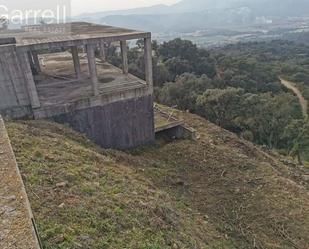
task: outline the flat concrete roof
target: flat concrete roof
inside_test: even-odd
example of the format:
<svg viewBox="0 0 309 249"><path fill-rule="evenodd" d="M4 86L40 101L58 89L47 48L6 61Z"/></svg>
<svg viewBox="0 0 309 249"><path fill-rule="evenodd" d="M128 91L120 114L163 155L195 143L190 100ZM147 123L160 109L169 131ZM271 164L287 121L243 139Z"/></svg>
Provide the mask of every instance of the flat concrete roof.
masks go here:
<svg viewBox="0 0 309 249"><path fill-rule="evenodd" d="M88 73L88 63L86 54L80 54L80 62L82 79L77 80L76 78L71 54L67 52L65 53L57 53L40 55L40 59L44 62L44 66L41 66L42 73L34 77L39 96L40 102L42 107L51 106L63 105L81 100L90 98L93 94ZM98 86L100 95L110 95L111 93L127 91L131 89L145 88L147 86L146 82L130 74L123 74L122 70L106 62L101 62L98 58L96 61L96 65L98 80Z"/></svg>
<svg viewBox="0 0 309 249"><path fill-rule="evenodd" d="M128 29L110 26L95 24L84 22L73 22L71 23L60 24L38 25L31 25L22 27L22 29L18 30L9 30L3 33L0 32L0 39L11 37L16 39L16 46L31 46L48 44L50 45L53 43L62 43L63 46L67 42L98 39L109 41L128 40L132 39L145 38L151 37L151 32L146 32Z"/></svg>

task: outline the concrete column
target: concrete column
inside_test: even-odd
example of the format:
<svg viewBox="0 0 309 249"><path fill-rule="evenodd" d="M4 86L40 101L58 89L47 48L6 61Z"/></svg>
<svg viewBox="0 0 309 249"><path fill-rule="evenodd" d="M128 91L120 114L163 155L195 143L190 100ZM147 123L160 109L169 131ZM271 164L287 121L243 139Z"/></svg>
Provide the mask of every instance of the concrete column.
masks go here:
<svg viewBox="0 0 309 249"><path fill-rule="evenodd" d="M149 87L153 88L153 76L152 59L152 47L151 38L145 38L144 41L144 49L145 67L145 73L146 83L147 83Z"/></svg>
<svg viewBox="0 0 309 249"><path fill-rule="evenodd" d="M29 97L32 108L40 108L40 103L37 90L35 84L32 73L29 60L28 53L26 52L21 52L17 54L20 61L20 65L23 72Z"/></svg>
<svg viewBox="0 0 309 249"><path fill-rule="evenodd" d="M34 64L32 55L30 51L27 52L28 58L28 59L30 66L33 72L34 70L35 72L35 65Z"/></svg>
<svg viewBox="0 0 309 249"><path fill-rule="evenodd" d="M105 46L104 42L102 42L99 44L100 54L101 59L104 63L106 60Z"/></svg>
<svg viewBox="0 0 309 249"><path fill-rule="evenodd" d="M123 68L123 72L124 74L128 74L128 62L127 49L127 45L126 41L120 41L121 48L122 60Z"/></svg>
<svg viewBox="0 0 309 249"><path fill-rule="evenodd" d="M78 50L76 46L72 47L71 46L71 51L73 59L74 67L77 79L81 79L82 78L81 75L82 77L80 62L78 52Z"/></svg>
<svg viewBox="0 0 309 249"><path fill-rule="evenodd" d="M41 71L40 63L39 60L37 51L32 51L32 55L34 64L34 66L36 73L40 73Z"/></svg>
<svg viewBox="0 0 309 249"><path fill-rule="evenodd" d="M97 71L96 66L95 50L95 46L91 45L87 44L89 45L86 45L86 48L88 60L89 72L92 84L93 93L96 97L99 94L98 83Z"/></svg>

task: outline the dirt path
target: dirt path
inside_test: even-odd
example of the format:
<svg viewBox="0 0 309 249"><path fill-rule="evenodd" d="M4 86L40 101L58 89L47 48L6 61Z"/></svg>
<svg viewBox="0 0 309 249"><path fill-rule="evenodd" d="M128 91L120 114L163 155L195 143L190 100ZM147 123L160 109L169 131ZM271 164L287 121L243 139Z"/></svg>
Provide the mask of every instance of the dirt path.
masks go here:
<svg viewBox="0 0 309 249"><path fill-rule="evenodd" d="M308 102L304 97L300 91L295 85L294 83L284 79L280 77L279 78L280 80L283 85L294 92L297 96L301 105L304 117L308 115Z"/></svg>

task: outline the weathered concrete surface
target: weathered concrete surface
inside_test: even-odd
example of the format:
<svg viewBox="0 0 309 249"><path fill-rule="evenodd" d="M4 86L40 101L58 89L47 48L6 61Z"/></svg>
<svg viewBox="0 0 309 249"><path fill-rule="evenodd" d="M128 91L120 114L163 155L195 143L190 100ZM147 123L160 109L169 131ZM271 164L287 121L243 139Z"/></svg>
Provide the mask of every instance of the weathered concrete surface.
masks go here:
<svg viewBox="0 0 309 249"><path fill-rule="evenodd" d="M81 80L77 81L71 53L62 53L46 54L42 55L43 60L45 65L42 69L43 73L35 78L37 86L40 102L43 107L47 106L73 102L93 96L93 90L89 73L90 66L86 54L80 53ZM106 62L102 63L98 58L96 61L96 66L92 65L91 68L96 71L97 90L101 95L106 94L110 95L114 92L121 91L127 91L130 89L138 88L147 86L146 82L130 74L123 74L122 70ZM90 60L94 60L93 56Z"/></svg>
<svg viewBox="0 0 309 249"><path fill-rule="evenodd" d="M41 25L34 25L26 26L21 30L11 31L8 33L1 33L0 38L5 38L10 37L15 38L17 47L27 47L31 46L32 50L53 48L57 47L80 46L85 45L90 43L95 45L101 42L110 42L124 40L147 38L151 36L150 32L145 32L122 28L83 22L74 22L72 23Z"/></svg>
<svg viewBox="0 0 309 249"><path fill-rule="evenodd" d="M43 74L36 76L37 86L41 107L33 111L36 118L48 118L57 115L70 112L76 110L86 109L91 107L100 106L129 99L138 98L144 96L151 95L152 91L146 82L130 74L123 74L122 70L106 62L102 62L97 58L96 70L98 75L98 87L99 95L93 97L93 90L91 86L91 81L88 77L89 66L86 54L80 53L80 57L81 79L77 82L71 53L53 53L55 54L42 55L45 67L42 67Z"/></svg>
<svg viewBox="0 0 309 249"><path fill-rule="evenodd" d="M12 107L25 106L30 105L30 102L25 83L24 73L19 63L19 59L16 51L14 46L8 45L10 46L0 46L0 110L5 108Z"/></svg>
<svg viewBox="0 0 309 249"><path fill-rule="evenodd" d="M148 144L153 142L155 138L154 129L154 123L153 102L152 95L142 97L118 102L117 102L103 106L95 107L66 114L59 115L53 119L57 122L69 124L74 130L83 133L89 138L99 145L105 148L127 149L142 145Z"/></svg>
<svg viewBox="0 0 309 249"><path fill-rule="evenodd" d="M26 192L23 183L9 140L2 118L0 117L0 249L38 249L39 245L32 223L32 215Z"/></svg>
<svg viewBox="0 0 309 249"><path fill-rule="evenodd" d="M0 85L0 113L13 117L53 118L70 123L76 130L86 133L89 137L103 147L125 149L152 142L154 138L153 87L151 33L94 24L78 22L54 25L45 25L27 26L15 33L11 31L10 35L15 38L16 44L0 47L0 55L11 60L16 60L5 64L6 60L0 61L0 71L3 63L8 70L2 69L6 77L2 79L0 74L0 82L3 82L3 90ZM128 73L127 45L126 40L137 39L144 39L145 71L145 81L144 81ZM113 66L101 59L95 59L95 48L100 45L103 52L102 44L114 41L120 42L121 46L123 65L122 70ZM49 53L61 50L63 55L38 55L44 51ZM79 53L80 48L86 48L87 54ZM72 54L63 51L63 49L70 49ZM0 34L0 39L8 34ZM65 31L59 33L59 29ZM32 67L35 74L33 76Z"/></svg>
<svg viewBox="0 0 309 249"><path fill-rule="evenodd" d="M92 45L87 45L86 47L88 60L89 72L92 85L92 92L94 96L97 96L99 94L98 85L98 80L96 64L95 49L96 48Z"/></svg>
<svg viewBox="0 0 309 249"><path fill-rule="evenodd" d="M0 114L5 115L9 118L20 118L33 116L35 118L46 118L75 110L79 110L109 104L119 101L153 95L151 33L95 24L79 22L62 24L26 26L19 30L10 31L0 34L0 41L3 37L6 44L8 36L13 38L14 43L0 46ZM126 41L132 39L145 39L145 68L146 82L128 73L127 49ZM99 45L117 41L121 43L123 62L123 68L122 72L114 68L103 60L96 60L94 49ZM64 49L72 49L72 55L61 65L60 72L53 67L46 70L45 66L51 66L47 61L37 54L43 51L51 52L60 51ZM78 49L87 47L87 69L85 74L83 59L80 60Z"/></svg>

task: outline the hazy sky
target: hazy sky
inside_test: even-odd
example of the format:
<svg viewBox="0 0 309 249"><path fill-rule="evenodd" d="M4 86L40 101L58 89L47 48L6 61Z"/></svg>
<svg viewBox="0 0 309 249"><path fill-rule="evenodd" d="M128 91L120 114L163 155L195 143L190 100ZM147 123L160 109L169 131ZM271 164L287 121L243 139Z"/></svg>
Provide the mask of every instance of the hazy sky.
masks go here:
<svg viewBox="0 0 309 249"><path fill-rule="evenodd" d="M169 5L181 1L179 0L47 0L49 1L43 0L0 0L0 14L11 13L13 9L20 10L25 12L25 10L43 10L50 9L55 12L57 6L71 6L70 11L73 15L88 12L99 12L104 11L115 10L132 9L132 8L149 6L159 4L165 4Z"/></svg>
<svg viewBox="0 0 309 249"><path fill-rule="evenodd" d="M72 0L72 11L73 15L86 12L96 12L110 10L116 10L134 8L138 7L149 6L157 4L171 4L181 1L179 0Z"/></svg>

